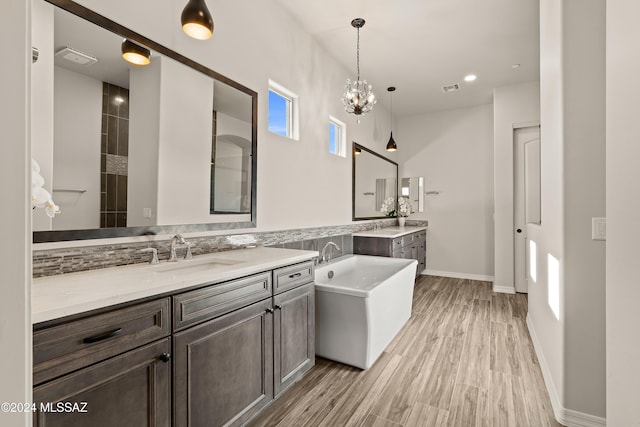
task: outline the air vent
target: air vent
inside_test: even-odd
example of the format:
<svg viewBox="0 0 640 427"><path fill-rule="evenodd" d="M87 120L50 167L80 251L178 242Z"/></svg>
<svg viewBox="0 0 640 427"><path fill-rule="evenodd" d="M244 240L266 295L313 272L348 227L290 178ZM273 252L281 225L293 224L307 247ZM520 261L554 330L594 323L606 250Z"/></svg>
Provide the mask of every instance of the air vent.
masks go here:
<svg viewBox="0 0 640 427"><path fill-rule="evenodd" d="M90 65L95 63L99 60L95 57L70 47L65 47L56 52L55 56L60 57L64 59L75 63L81 65Z"/></svg>
<svg viewBox="0 0 640 427"><path fill-rule="evenodd" d="M448 92L452 92L460 90L460 88L459 84L455 83L457 84L453 84L445 86L442 87L443 92L448 93Z"/></svg>

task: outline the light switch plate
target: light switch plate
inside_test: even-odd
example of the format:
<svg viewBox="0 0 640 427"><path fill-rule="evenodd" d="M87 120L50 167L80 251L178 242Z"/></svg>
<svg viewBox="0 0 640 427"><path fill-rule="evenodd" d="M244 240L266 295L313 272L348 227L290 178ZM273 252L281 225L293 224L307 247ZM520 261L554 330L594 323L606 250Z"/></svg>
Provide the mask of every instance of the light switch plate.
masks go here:
<svg viewBox="0 0 640 427"><path fill-rule="evenodd" d="M606 240L606 218L592 218L592 240L597 240L602 241Z"/></svg>

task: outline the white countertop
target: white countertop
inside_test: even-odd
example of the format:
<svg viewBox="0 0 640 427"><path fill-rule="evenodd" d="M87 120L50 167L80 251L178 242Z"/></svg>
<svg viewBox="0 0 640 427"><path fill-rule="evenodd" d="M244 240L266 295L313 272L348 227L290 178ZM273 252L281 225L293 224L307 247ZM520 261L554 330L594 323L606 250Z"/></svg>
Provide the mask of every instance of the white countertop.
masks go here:
<svg viewBox="0 0 640 427"><path fill-rule="evenodd" d="M396 226L398 227L392 227L384 228L376 230L372 230L361 232L353 233L353 237L369 237L390 238L390 239L402 236L420 231L427 230L427 227L421 226L406 226L402 227Z"/></svg>
<svg viewBox="0 0 640 427"><path fill-rule="evenodd" d="M157 265L141 264L72 273L34 279L32 285L32 324L42 322L135 300L170 293L177 293L181 290L205 284L224 281L295 263L306 261L318 256L318 252L288 249L259 247L255 248L227 251L198 256L190 260L181 260L176 263L163 262Z"/></svg>

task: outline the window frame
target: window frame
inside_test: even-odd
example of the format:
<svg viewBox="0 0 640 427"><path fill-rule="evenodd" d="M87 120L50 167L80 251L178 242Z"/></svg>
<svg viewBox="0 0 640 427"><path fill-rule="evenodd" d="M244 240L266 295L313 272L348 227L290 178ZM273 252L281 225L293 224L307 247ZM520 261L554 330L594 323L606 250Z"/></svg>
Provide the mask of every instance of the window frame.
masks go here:
<svg viewBox="0 0 640 427"><path fill-rule="evenodd" d="M267 115L267 127L269 132L280 136L295 140L299 140L299 136L298 123L299 123L298 114L299 109L298 102L298 95L281 85L270 79L269 78L268 91L268 96L272 92L286 101L286 109L285 113L286 123L286 135L275 132L270 129L270 119L269 121L270 111L268 107Z"/></svg>
<svg viewBox="0 0 640 427"><path fill-rule="evenodd" d="M333 124L336 129L335 153L331 151L330 141L331 137L331 131L329 131L329 153L341 157L346 158L346 152L347 154L346 145L346 124L333 116L329 115L329 130Z"/></svg>

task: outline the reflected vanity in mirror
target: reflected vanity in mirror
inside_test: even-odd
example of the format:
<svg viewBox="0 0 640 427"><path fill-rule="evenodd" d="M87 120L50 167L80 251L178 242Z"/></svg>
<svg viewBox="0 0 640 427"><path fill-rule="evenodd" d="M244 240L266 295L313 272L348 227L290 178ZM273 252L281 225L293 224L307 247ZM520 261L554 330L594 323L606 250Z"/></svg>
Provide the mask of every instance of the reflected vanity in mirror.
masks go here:
<svg viewBox="0 0 640 427"><path fill-rule="evenodd" d="M352 206L353 220L379 219L388 217L380 210L385 199L390 197L397 202L398 167L397 163L365 147L354 142L353 146L352 191Z"/></svg>
<svg viewBox="0 0 640 427"><path fill-rule="evenodd" d="M232 80L69 0L35 0L33 10L33 40L40 56L32 68L33 139L32 156L40 165L45 181L61 211L52 221L34 211L34 243L43 242L256 227L256 195L257 93ZM131 65L122 59L123 38L151 50L150 64L142 66ZM50 123L49 132L42 123Z"/></svg>
<svg viewBox="0 0 640 427"><path fill-rule="evenodd" d="M401 196L409 199L414 212L424 212L424 177L412 177L410 178L402 178L401 183Z"/></svg>

